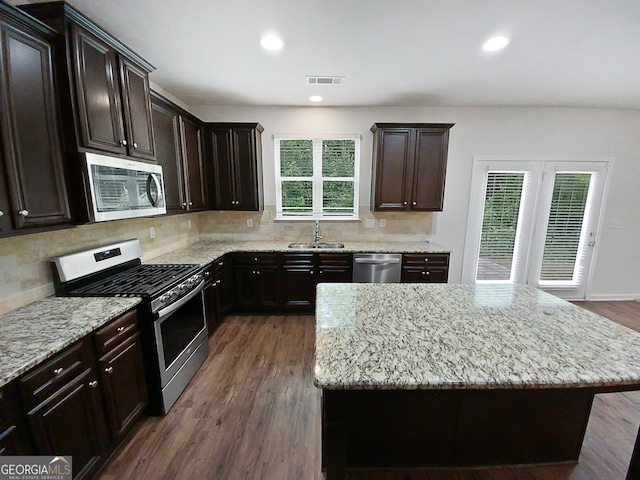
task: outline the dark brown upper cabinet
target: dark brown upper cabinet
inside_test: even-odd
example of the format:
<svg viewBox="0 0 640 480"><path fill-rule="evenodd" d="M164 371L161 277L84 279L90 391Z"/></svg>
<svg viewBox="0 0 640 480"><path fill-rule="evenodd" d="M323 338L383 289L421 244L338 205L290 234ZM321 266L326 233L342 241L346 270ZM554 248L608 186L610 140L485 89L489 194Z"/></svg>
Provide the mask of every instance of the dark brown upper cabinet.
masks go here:
<svg viewBox="0 0 640 480"><path fill-rule="evenodd" d="M202 124L194 117L159 95L153 91L152 96L152 118L155 135L156 160L162 166L165 186L165 201L167 208L167 213L182 213L206 209L206 200L203 169L202 140Z"/></svg>
<svg viewBox="0 0 640 480"><path fill-rule="evenodd" d="M45 3L25 5L20 8L51 26L61 35L57 46L61 62L58 67L58 74L63 81L60 86L59 93L64 109L69 109L64 120L66 131L67 149L74 151L90 150L128 156L143 160L154 161L155 157L148 73L155 69L149 63L78 11L64 2Z"/></svg>
<svg viewBox="0 0 640 480"><path fill-rule="evenodd" d="M210 208L220 210L262 211L263 206L262 165L261 138L263 127L257 123L207 123L205 130L205 147L207 162L207 184L210 201Z"/></svg>
<svg viewBox="0 0 640 480"><path fill-rule="evenodd" d="M375 123L371 129L373 133L372 205L372 211L442 211L443 204L449 131L454 124L433 124Z"/></svg>
<svg viewBox="0 0 640 480"><path fill-rule="evenodd" d="M11 7L0 2L0 137L1 141L0 158L0 232L2 236L52 227L71 223L71 214L68 201L63 162L62 137L58 117L54 85L52 46L56 33Z"/></svg>

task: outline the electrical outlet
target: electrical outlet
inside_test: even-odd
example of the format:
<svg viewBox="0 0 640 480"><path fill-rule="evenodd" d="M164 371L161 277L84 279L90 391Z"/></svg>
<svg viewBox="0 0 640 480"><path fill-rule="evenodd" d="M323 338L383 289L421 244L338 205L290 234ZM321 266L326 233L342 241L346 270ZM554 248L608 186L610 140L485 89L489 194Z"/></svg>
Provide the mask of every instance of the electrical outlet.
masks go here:
<svg viewBox="0 0 640 480"><path fill-rule="evenodd" d="M190 229L192 228L192 221L193 220L189 219L187 221L187 228Z"/></svg>
<svg viewBox="0 0 640 480"><path fill-rule="evenodd" d="M385 228L386 226L386 219L380 219L379 221L379 225L381 228Z"/></svg>
<svg viewBox="0 0 640 480"><path fill-rule="evenodd" d="M249 217L246 221L246 223L247 227L252 228L253 226L253 220L250 218Z"/></svg>
<svg viewBox="0 0 640 480"><path fill-rule="evenodd" d="M374 228L375 226L375 219L366 219L365 226L367 228Z"/></svg>
<svg viewBox="0 0 640 480"><path fill-rule="evenodd" d="M154 227L150 227L149 230L149 234L151 239L155 238L155 229Z"/></svg>

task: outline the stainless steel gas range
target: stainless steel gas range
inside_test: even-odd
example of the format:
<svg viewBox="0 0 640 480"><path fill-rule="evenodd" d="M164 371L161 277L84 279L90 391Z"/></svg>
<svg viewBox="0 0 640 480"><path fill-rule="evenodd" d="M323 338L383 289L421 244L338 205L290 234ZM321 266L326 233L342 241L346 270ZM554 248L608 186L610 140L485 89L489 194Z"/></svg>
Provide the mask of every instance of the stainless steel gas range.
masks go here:
<svg viewBox="0 0 640 480"><path fill-rule="evenodd" d="M142 250L139 240L135 239L53 258L51 261L57 296L133 296L142 298L143 302L139 310L139 319L149 400L149 413L155 415L166 414L190 381L209 354L209 350L203 297L204 281L202 269L199 265L171 264L141 264Z"/></svg>

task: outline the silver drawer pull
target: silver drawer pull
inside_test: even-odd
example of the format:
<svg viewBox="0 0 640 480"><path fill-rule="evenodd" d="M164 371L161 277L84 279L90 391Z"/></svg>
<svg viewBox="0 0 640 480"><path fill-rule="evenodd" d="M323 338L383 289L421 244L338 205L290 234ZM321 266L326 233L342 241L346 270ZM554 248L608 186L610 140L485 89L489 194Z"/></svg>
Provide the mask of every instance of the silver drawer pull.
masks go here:
<svg viewBox="0 0 640 480"><path fill-rule="evenodd" d="M96 388L98 384L98 382L94 380L94 381L89 382L88 386L92 388Z"/></svg>
<svg viewBox="0 0 640 480"><path fill-rule="evenodd" d="M121 326L116 329L116 330L118 333L122 333L125 329L125 327L123 326Z"/></svg>
<svg viewBox="0 0 640 480"><path fill-rule="evenodd" d="M423 261L428 262L429 260L429 258L425 258L425 260Z"/></svg>
<svg viewBox="0 0 640 480"><path fill-rule="evenodd" d="M106 368L105 369L104 371L109 374L111 374L113 372L113 368L114 367L110 366Z"/></svg>
<svg viewBox="0 0 640 480"><path fill-rule="evenodd" d="M20 215L24 217L27 217L29 214L28 210L25 209L18 211L19 215Z"/></svg>
<svg viewBox="0 0 640 480"><path fill-rule="evenodd" d="M55 376L59 376L64 370L64 368L60 367L55 369L54 370L53 372Z"/></svg>

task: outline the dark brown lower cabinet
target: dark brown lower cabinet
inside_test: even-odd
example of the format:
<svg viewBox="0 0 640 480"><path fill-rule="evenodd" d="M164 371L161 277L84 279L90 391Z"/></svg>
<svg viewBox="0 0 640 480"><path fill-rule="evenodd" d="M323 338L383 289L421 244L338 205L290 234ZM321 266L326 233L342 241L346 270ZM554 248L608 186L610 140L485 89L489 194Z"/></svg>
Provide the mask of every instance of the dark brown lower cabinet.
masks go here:
<svg viewBox="0 0 640 480"><path fill-rule="evenodd" d="M21 410L20 400L18 390L14 381L0 388L0 456L13 455L29 455L33 454L33 447L31 444L30 437L26 420Z"/></svg>
<svg viewBox="0 0 640 480"><path fill-rule="evenodd" d="M117 442L123 439L133 426L144 411L147 403L147 396L142 363L142 356L139 337L139 333L135 333L99 360L98 363L103 390L110 432L113 441Z"/></svg>
<svg viewBox="0 0 640 480"><path fill-rule="evenodd" d="M206 267L204 273L206 282L204 291L205 303L205 313L209 335L213 333L231 307L228 284L229 271L226 267L226 261L225 257L221 257Z"/></svg>
<svg viewBox="0 0 640 480"><path fill-rule="evenodd" d="M147 404L147 395L137 323L136 311L130 311L60 352L17 379L22 406L20 415L27 419L34 445L33 451L20 447L21 454L35 453L41 455L68 455L73 457L73 474L76 479L93 477L142 414ZM21 442L19 422L11 421L17 428L0 431L0 448L9 451ZM9 392L8 386L0 390L2 397Z"/></svg>
<svg viewBox="0 0 640 480"><path fill-rule="evenodd" d="M404 283L447 283L448 279L449 253L438 254L403 254L401 280Z"/></svg>
<svg viewBox="0 0 640 480"><path fill-rule="evenodd" d="M72 455L74 478L90 478L97 470L101 464L102 457L109 443L100 391L95 371L91 368L87 368L79 375L70 380L51 396L28 412L28 418L32 431L37 451L40 455Z"/></svg>
<svg viewBox="0 0 640 480"><path fill-rule="evenodd" d="M240 312L271 312L280 310L282 303L281 296L282 283L281 274L282 270L280 253L251 253L241 252L233 255L233 261L235 281L235 307Z"/></svg>
<svg viewBox="0 0 640 480"><path fill-rule="evenodd" d="M285 253L283 256L283 309L286 311L308 311L312 310L315 304L315 289L317 282L317 270L313 253L297 253L291 254Z"/></svg>

